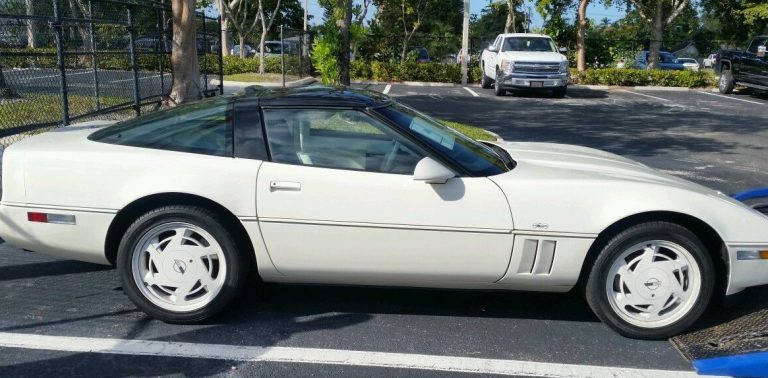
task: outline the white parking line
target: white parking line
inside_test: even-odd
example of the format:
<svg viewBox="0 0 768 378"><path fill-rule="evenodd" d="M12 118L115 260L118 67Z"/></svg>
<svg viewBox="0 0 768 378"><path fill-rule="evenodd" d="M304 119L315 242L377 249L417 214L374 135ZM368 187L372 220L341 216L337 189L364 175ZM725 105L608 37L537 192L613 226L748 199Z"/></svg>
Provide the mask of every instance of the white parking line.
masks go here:
<svg viewBox="0 0 768 378"><path fill-rule="evenodd" d="M414 354L311 348L242 346L232 345L206 344L140 340L74 337L11 333L0 333L0 347L10 347L31 349L128 355L198 358L258 362L305 363L394 368L504 375L554 377L698 377L693 371L681 371L564 364L511 360Z"/></svg>
<svg viewBox="0 0 768 378"><path fill-rule="evenodd" d="M724 98L730 99L732 100L745 102L753 104L762 105L766 105L766 103L762 103L760 102L754 101L738 98L728 96L702 91L696 91L696 92L707 95Z"/></svg>
<svg viewBox="0 0 768 378"><path fill-rule="evenodd" d="M462 87L467 91L471 94L471 95L475 97L479 97L479 94L477 93L471 89L467 87Z"/></svg>
<svg viewBox="0 0 768 378"><path fill-rule="evenodd" d="M57 75L51 75L41 76L24 79L24 80L29 81L34 80L45 79L54 78L58 78L62 75L59 74L55 74ZM77 75L88 74L94 72L91 70L87 70L89 71L71 73L67 73L66 76L68 77Z"/></svg>
<svg viewBox="0 0 768 378"><path fill-rule="evenodd" d="M129 82L135 80L132 78L128 79L126 79L110 81L110 83ZM139 80L142 80L156 78L160 77L161 75L153 75L155 76L150 76L140 77ZM170 76L170 74L164 74L163 76Z"/></svg>
<svg viewBox="0 0 768 378"><path fill-rule="evenodd" d="M622 89L618 90L624 92L625 92L637 95L651 98L665 102L669 102L671 100L663 98L646 94Z"/></svg>
<svg viewBox="0 0 768 378"><path fill-rule="evenodd" d="M384 94L388 94L391 89L392 84L387 84L384 89L382 93Z"/></svg>

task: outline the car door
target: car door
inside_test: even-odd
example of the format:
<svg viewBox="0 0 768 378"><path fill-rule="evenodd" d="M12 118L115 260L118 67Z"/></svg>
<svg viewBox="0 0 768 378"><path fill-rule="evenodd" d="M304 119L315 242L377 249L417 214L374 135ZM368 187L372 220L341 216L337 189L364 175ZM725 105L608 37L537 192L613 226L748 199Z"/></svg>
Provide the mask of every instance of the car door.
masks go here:
<svg viewBox="0 0 768 378"><path fill-rule="evenodd" d="M498 56L500 51L501 41L504 39L500 36L497 36L492 45L488 47L493 47L497 50L493 51L486 49L486 58L484 62L484 69L485 75L491 78L495 79L496 75L496 67Z"/></svg>
<svg viewBox="0 0 768 378"><path fill-rule="evenodd" d="M416 143L393 130L382 121L360 110L348 109L305 109L267 108L262 111L272 161L261 165L257 179L257 215L265 244L274 265L289 280L305 282L402 285L427 285L431 282L490 283L503 277L510 258L512 245L512 219L504 194L492 181L483 177L463 177L451 179L446 184L429 184L413 180L412 173L417 162L429 154Z"/></svg>
<svg viewBox="0 0 768 378"><path fill-rule="evenodd" d="M768 66L765 54L761 52L761 46L765 46L766 38L755 38L744 53L739 65L739 73L736 79L753 84L763 85L763 71L768 71Z"/></svg>

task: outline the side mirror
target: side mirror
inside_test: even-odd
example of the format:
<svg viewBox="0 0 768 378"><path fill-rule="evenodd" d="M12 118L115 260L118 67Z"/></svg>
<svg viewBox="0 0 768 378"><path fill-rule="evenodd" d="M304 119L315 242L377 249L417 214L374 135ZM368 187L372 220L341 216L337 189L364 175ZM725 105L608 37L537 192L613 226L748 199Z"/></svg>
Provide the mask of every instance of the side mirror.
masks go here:
<svg viewBox="0 0 768 378"><path fill-rule="evenodd" d="M498 52L499 50L497 46L492 45L487 48L487 50L490 52Z"/></svg>
<svg viewBox="0 0 768 378"><path fill-rule="evenodd" d="M425 157L417 164L414 170L413 179L416 181L423 181L430 184L445 184L450 179L455 177L455 173L450 170L441 164L429 157Z"/></svg>
<svg viewBox="0 0 768 378"><path fill-rule="evenodd" d="M559 50L560 53L565 54L569 51L568 50L566 47L560 47Z"/></svg>

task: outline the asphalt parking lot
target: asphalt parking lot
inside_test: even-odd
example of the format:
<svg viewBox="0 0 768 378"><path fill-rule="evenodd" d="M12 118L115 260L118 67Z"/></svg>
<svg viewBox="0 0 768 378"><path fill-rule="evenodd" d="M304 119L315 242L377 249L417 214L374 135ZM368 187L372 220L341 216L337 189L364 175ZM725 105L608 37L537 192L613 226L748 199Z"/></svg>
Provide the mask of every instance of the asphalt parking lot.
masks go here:
<svg viewBox="0 0 768 378"><path fill-rule="evenodd" d="M649 376L687 375L692 369L668 341L641 341L622 338L598 322L578 293L552 294L265 285L251 285L230 311L202 325L187 326L169 325L144 316L124 297L114 270L90 264L58 260L0 244L0 339L33 335L56 336L70 348L0 348L0 376L81 375L136 376L176 375L283 376L459 376L470 372L544 375ZM544 94L495 97L490 89L393 85L359 85L387 93L434 116L484 127L507 140L542 141L585 145L614 152L727 193L768 185L768 165L765 148L768 144L768 95L723 95L701 91L680 92L625 89L572 89L564 99L553 99ZM124 347L119 354L72 352L73 344L90 351L87 338L137 340L136 348ZM715 308L696 327L704 327L738 315L739 308L724 310ZM391 358L389 364L364 363L371 354ZM768 290L760 289L749 292L758 301L767 302ZM310 357L309 349L331 351L324 357ZM281 358L258 358L276 352Z"/></svg>

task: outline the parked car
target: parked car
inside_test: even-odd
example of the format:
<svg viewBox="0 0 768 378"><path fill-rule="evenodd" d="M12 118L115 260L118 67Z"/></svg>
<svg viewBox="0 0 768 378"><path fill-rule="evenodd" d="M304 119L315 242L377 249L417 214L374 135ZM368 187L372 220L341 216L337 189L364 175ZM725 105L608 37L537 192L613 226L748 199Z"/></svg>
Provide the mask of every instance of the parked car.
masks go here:
<svg viewBox="0 0 768 378"><path fill-rule="evenodd" d="M307 87L294 89L254 89L242 94L203 100L116 123L99 121L32 136L6 147L2 161L2 196L0 204L0 238L17 247L66 258L117 266L123 289L136 306L155 318L174 323L197 323L221 311L234 299L254 268L262 280L270 282L565 292L580 286L596 316L625 336L653 339L664 338L683 332L701 316L714 296L733 295L748 287L768 284L768 217L723 194L607 152L583 147L545 143L475 141L380 93L342 88Z"/></svg>
<svg viewBox="0 0 768 378"><path fill-rule="evenodd" d="M726 50L720 51L715 66L715 70L719 77L719 91L722 93L731 93L736 84L749 88L764 90L768 90L768 53L766 52L768 43L768 35L754 37L750 43L746 51Z"/></svg>
<svg viewBox="0 0 768 378"><path fill-rule="evenodd" d="M703 60L703 67L706 68L713 68L717 59L717 54L713 53Z"/></svg>
<svg viewBox="0 0 768 378"><path fill-rule="evenodd" d="M430 56L427 49L424 47L420 47L416 46L418 47L410 47L409 50L409 54L415 54L416 56L416 61L419 63L427 63L431 62Z"/></svg>
<svg viewBox="0 0 768 378"><path fill-rule="evenodd" d="M243 48L245 57L252 57L256 55L256 51L254 48L247 44L245 44ZM232 48L230 52L231 55L236 56L240 56L240 46L239 44L235 44Z"/></svg>
<svg viewBox="0 0 768 378"><path fill-rule="evenodd" d="M659 52L659 60L657 68L663 70L684 70L685 68L683 64L678 62L678 58L674 54L667 52ZM634 68L643 69L647 69L648 67L649 51L643 51L637 54L634 64Z"/></svg>
<svg viewBox="0 0 768 378"><path fill-rule="evenodd" d="M690 70L697 72L698 72L700 68L700 64L699 63L696 59L690 58L679 58L678 57L677 62L683 64L684 68Z"/></svg>
<svg viewBox="0 0 768 378"><path fill-rule="evenodd" d="M481 55L480 67L483 73L481 84L482 88L489 88L493 85L497 96L504 95L507 90L536 90L547 89L552 91L554 97L562 97L566 94L569 77L568 66L568 61L564 54L566 49L558 49L553 40L545 35L523 33L499 34L493 44L484 50Z"/></svg>

